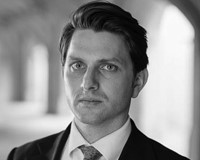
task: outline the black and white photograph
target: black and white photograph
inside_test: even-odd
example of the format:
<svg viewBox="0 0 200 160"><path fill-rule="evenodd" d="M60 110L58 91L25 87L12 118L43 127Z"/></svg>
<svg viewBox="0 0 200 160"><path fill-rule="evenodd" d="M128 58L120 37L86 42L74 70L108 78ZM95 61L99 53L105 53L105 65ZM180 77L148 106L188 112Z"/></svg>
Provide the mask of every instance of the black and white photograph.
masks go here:
<svg viewBox="0 0 200 160"><path fill-rule="evenodd" d="M200 23L200 0L195 0L0 0L0 160L200 160L200 155Z"/></svg>

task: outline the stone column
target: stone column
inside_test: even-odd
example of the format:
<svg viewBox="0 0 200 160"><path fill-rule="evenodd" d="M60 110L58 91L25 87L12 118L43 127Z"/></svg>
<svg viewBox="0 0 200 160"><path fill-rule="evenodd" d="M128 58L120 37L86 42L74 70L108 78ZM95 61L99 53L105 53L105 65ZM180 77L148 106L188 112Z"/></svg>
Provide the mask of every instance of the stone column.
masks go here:
<svg viewBox="0 0 200 160"><path fill-rule="evenodd" d="M58 29L59 29L58 25L52 25L49 33L47 33L52 35L48 37L51 39L48 42L48 46L47 44L49 55L49 68L48 86L47 109L47 113L49 113L53 114L57 112L58 108L58 103L60 95L60 90L61 74L61 70L60 57L58 47L59 38L58 33L59 33Z"/></svg>
<svg viewBox="0 0 200 160"><path fill-rule="evenodd" d="M12 80L11 81L12 91L11 100L16 101L22 101L24 100L25 84L25 60L23 52L23 36L20 32L10 31L13 33L8 33L7 51L9 55L10 62L11 76Z"/></svg>

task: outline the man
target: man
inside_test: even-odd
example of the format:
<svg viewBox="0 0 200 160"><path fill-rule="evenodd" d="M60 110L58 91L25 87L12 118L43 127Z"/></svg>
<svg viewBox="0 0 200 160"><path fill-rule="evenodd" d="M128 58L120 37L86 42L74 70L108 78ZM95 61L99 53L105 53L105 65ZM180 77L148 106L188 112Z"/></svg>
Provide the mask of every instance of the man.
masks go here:
<svg viewBox="0 0 200 160"><path fill-rule="evenodd" d="M181 156L142 134L136 127L134 123L130 118L128 114L130 106L131 98L136 98L146 83L148 76L147 66L148 62L148 58L146 54L147 45L146 38L146 32L130 14L114 4L107 2L94 1L81 6L73 15L72 19L66 26L62 35L60 45L63 77L65 84L67 101L74 115L74 119L65 131L59 133L45 138L34 141L17 148L13 149L9 155L8 160L70 160L161 160L186 160L187 158Z"/></svg>

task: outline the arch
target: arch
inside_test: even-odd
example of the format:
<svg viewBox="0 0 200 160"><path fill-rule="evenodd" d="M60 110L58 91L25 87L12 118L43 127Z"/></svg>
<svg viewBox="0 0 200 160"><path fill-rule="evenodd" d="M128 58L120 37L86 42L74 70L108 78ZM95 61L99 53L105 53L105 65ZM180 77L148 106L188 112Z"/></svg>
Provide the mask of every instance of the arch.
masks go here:
<svg viewBox="0 0 200 160"><path fill-rule="evenodd" d="M169 0L170 2L179 8L188 19L191 23L193 26L195 30L195 31L200 32L198 31L200 27L200 20L199 22L200 16L200 12L199 12L197 7L195 7L195 6L191 1L191 0L184 1L180 0Z"/></svg>

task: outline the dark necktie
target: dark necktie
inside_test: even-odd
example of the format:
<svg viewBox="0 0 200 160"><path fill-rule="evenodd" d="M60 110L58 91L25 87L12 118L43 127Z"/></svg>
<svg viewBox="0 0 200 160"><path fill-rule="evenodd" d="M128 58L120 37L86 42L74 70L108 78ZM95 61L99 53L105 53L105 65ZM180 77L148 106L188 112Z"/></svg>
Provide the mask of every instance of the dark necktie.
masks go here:
<svg viewBox="0 0 200 160"><path fill-rule="evenodd" d="M102 155L99 151L92 146L87 146L83 145L79 147L78 147L82 152L84 156L84 159L82 160L99 160L99 159Z"/></svg>

